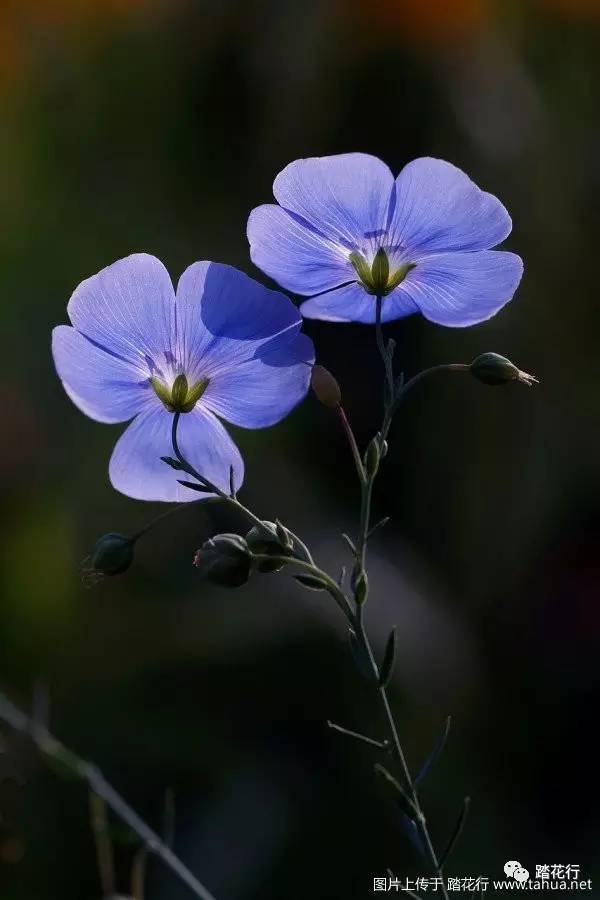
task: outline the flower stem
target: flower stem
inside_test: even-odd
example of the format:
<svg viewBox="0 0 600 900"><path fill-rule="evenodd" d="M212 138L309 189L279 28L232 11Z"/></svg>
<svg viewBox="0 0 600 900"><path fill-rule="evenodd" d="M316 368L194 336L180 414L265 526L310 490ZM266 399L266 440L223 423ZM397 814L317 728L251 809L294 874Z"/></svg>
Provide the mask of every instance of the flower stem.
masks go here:
<svg viewBox="0 0 600 900"><path fill-rule="evenodd" d="M344 409L341 404L337 406L337 412L348 440L355 465L360 482L364 484L366 477L361 457L353 431Z"/></svg>
<svg viewBox="0 0 600 900"><path fill-rule="evenodd" d="M276 563L283 565L295 565L322 582L324 591L326 589L336 602L350 623L353 624L353 610L344 592L338 583L327 573L318 567L315 563L292 556L282 556L267 554L253 554L253 559L258 562L262 561Z"/></svg>
<svg viewBox="0 0 600 900"><path fill-rule="evenodd" d="M177 439L177 430L181 412L175 412L173 418L171 434L173 450L178 461L185 467L185 471L192 475L201 485L241 512L255 525L262 525L261 520L238 500L237 498L228 494L208 479L195 470L185 458L180 450Z"/></svg>
<svg viewBox="0 0 600 900"><path fill-rule="evenodd" d="M177 432L180 415L177 411L173 417L171 434L173 451L178 461L185 467L185 471L192 475L202 486L207 488L220 499L239 511L255 525L263 526L262 520L243 504L232 494L228 494L204 476L195 470L182 454L178 444ZM314 566L314 561L308 547L295 533L288 529L290 535L304 554L308 563Z"/></svg>

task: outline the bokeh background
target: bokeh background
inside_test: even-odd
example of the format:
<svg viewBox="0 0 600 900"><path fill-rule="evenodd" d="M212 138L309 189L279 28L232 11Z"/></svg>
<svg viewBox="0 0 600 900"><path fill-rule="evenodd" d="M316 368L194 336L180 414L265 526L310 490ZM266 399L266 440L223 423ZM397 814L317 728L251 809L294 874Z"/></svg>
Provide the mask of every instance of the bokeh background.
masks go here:
<svg viewBox="0 0 600 900"><path fill-rule="evenodd" d="M147 534L132 571L88 591L81 584L80 563L97 536L107 531L134 531L161 509L116 495L107 481L107 460L120 428L97 425L72 407L53 372L48 339L78 281L132 251L147 250L164 260L174 277L196 258L230 262L261 279L249 260L244 228L249 209L270 199L273 176L294 158L363 149L384 158L396 172L416 155L436 155L456 163L506 203L515 221L507 246L524 256L527 271L516 299L491 322L465 330L443 329L416 317L392 324L398 363L406 372L495 349L541 379L539 388L490 389L459 376L426 383L411 395L397 421L375 498L375 513L393 518L371 545L372 598L367 615L379 649L393 623L399 626L399 656L392 697L411 765L425 758L448 712L455 716L451 742L424 789L433 833L443 843L466 793L473 797L472 817L447 874L501 877L504 862L578 864L600 897L597 724L600 695L600 419L598 331L598 205L600 197L600 4L595 0L213 0L4 0L0 6L0 276L2 352L0 687L23 705L49 694L51 726L63 740L94 761L158 830L167 789L175 795L176 850L221 900L365 898L387 868L413 877L424 872L374 774L372 752L327 731L327 718L380 737L384 726L370 690L353 668L340 616L328 601L281 576L265 577L234 593L200 584L190 563L196 547L214 531L241 528L241 522L217 507L192 506ZM24 742L3 731L0 760L0 890L3 900L78 900L101 896L85 788L51 773ZM356 530L357 496L351 461L336 419L311 397L284 422L267 432L235 432L248 464L244 500L267 518L278 516L308 539L322 562L335 568L348 559L339 533ZM363 444L379 422L381 372L370 327L307 322L321 361L336 373L358 436ZM154 862L148 870L146 897L178 900L190 895ZM116 891L127 894L135 846L114 831Z"/></svg>

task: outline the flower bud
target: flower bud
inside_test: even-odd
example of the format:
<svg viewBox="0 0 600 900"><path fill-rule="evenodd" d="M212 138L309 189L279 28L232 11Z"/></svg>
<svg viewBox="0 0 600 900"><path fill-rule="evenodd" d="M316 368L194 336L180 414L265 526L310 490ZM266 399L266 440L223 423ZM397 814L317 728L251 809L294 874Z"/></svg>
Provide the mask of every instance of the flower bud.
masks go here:
<svg viewBox="0 0 600 900"><path fill-rule="evenodd" d="M273 523L265 520L259 525L253 526L246 536L246 540L251 553L266 556L280 557L292 555L293 545L293 540L286 529L279 522ZM257 564L257 570L262 573L271 573L279 571L285 564L277 560L259 560Z"/></svg>
<svg viewBox="0 0 600 900"><path fill-rule="evenodd" d="M340 405L341 399L341 392L339 384L332 374L323 366L316 364L312 368L311 383L312 389L320 402L327 407L336 408Z"/></svg>
<svg viewBox="0 0 600 900"><path fill-rule="evenodd" d="M249 577L252 563L252 556L245 539L235 534L222 534L210 539L196 552L193 563L199 570L201 577L215 584L227 587L237 587L246 583Z"/></svg>
<svg viewBox="0 0 600 900"><path fill-rule="evenodd" d="M381 456L381 449L380 444L381 438L378 433L370 442L364 454L364 463L366 472L368 476L373 477L377 472Z"/></svg>
<svg viewBox="0 0 600 900"><path fill-rule="evenodd" d="M471 374L478 380L486 384L495 386L513 381L517 381L530 386L539 382L537 378L518 369L510 360L496 353L490 352L482 354L472 361L469 367Z"/></svg>
<svg viewBox="0 0 600 900"><path fill-rule="evenodd" d="M104 575L111 576L123 573L129 568L133 560L135 541L118 533L108 533L97 540L91 555L88 573L100 577Z"/></svg>

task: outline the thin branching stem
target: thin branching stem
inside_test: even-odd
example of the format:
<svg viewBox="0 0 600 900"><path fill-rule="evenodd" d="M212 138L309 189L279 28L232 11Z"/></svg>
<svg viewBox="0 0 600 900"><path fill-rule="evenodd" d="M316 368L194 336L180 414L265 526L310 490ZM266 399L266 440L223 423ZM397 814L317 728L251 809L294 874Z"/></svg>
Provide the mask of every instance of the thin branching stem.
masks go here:
<svg viewBox="0 0 600 900"><path fill-rule="evenodd" d="M29 737L42 755L52 760L86 783L93 794L97 795L128 828L136 834L148 852L158 857L193 894L201 900L216 900L208 890L173 852L154 830L145 823L138 814L110 784L99 769L93 764L78 756L52 735L46 727L36 722L16 706L4 695L0 693L0 720L18 732Z"/></svg>
<svg viewBox="0 0 600 900"><path fill-rule="evenodd" d="M171 435L174 454L187 473L191 475L204 487L216 495L219 499L228 504L240 512L254 525L263 526L262 520L238 500L237 496L232 493L228 494L192 467L182 454L178 444L177 433L180 415L178 411L173 417ZM314 560L307 546L295 533L288 529L289 533L297 545L301 549L309 563L314 564Z"/></svg>
<svg viewBox="0 0 600 900"><path fill-rule="evenodd" d="M441 866L405 755L385 685L380 683L380 673L364 623L362 608L357 596L354 623L356 636L363 646L370 664L388 728L392 753L398 764L409 798L415 809L416 824L422 836L425 849L433 871L441 880L441 893L444 900L448 899ZM375 330L377 347L383 363L385 375L384 410L382 426L379 432L379 451L383 452L394 414L405 394L429 375L445 372L463 372L468 370L468 366L461 364L448 364L436 366L422 371L403 384L396 386L394 379L392 359L392 345L385 345L381 319L382 297L376 297ZM379 466L375 467L361 479L361 505L359 531L357 542L357 563L361 571L365 570L368 541L372 533L371 524L371 512L373 489Z"/></svg>
<svg viewBox="0 0 600 900"><path fill-rule="evenodd" d="M366 476L357 443L352 428L342 405L337 405L337 412L343 427L353 458L358 476L362 485L366 481Z"/></svg>

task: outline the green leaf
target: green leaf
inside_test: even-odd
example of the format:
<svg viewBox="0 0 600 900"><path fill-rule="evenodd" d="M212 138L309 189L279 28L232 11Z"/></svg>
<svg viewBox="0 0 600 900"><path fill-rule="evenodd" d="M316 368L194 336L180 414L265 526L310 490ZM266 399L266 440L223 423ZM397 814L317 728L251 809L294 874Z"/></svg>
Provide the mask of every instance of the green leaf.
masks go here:
<svg viewBox="0 0 600 900"><path fill-rule="evenodd" d="M414 780L415 789L419 786L431 768L444 750L450 731L452 720L451 716L448 716L445 722L444 728L437 742L429 756L425 761L422 767Z"/></svg>
<svg viewBox="0 0 600 900"><path fill-rule="evenodd" d="M318 591L326 590L326 586L324 582L316 576L308 574L297 574L293 576L297 582L298 582L303 586L311 590Z"/></svg>
<svg viewBox="0 0 600 900"><path fill-rule="evenodd" d="M185 470L185 468L178 460L168 456L159 457L161 460L175 470L180 471Z"/></svg>
<svg viewBox="0 0 600 900"><path fill-rule="evenodd" d="M369 682L373 683L376 679L372 664L363 642L359 640L355 632L349 628L350 647L355 664L360 674Z"/></svg>
<svg viewBox="0 0 600 900"><path fill-rule="evenodd" d="M387 642L382 664L380 668L379 685L383 688L387 687L393 674L396 654L396 628L394 627L390 633Z"/></svg>
<svg viewBox="0 0 600 900"><path fill-rule="evenodd" d="M439 860L439 867L441 870L450 856L456 845L464 827L470 806L470 797L465 797L463 801L463 805L449 841Z"/></svg>
<svg viewBox="0 0 600 900"><path fill-rule="evenodd" d="M398 780L383 766L377 762L374 767L376 772L381 776L390 787L394 789L396 801L404 813L413 819L417 813L413 803Z"/></svg>
<svg viewBox="0 0 600 900"><path fill-rule="evenodd" d="M213 488L206 487L196 482L192 482L184 480L178 479L178 483L185 487L197 492L202 493L214 493Z"/></svg>

